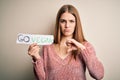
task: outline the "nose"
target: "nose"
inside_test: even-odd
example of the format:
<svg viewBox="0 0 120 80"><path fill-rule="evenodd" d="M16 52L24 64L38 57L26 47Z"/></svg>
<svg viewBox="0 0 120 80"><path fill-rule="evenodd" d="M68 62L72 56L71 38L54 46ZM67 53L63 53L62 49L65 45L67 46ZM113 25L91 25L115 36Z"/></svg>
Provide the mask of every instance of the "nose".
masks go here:
<svg viewBox="0 0 120 80"><path fill-rule="evenodd" d="M69 26L69 22L66 22L66 23L65 27L68 28Z"/></svg>

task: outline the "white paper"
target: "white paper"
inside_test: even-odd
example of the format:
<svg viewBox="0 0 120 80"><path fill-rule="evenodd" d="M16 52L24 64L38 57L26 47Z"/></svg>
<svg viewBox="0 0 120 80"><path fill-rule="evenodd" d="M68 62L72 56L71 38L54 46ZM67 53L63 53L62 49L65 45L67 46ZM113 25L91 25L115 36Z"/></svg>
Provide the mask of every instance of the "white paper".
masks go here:
<svg viewBox="0 0 120 80"><path fill-rule="evenodd" d="M54 39L53 36L54 35L39 35L31 34L27 34L19 33L17 37L16 43L21 44L28 44L37 43L39 45L47 45L52 44Z"/></svg>

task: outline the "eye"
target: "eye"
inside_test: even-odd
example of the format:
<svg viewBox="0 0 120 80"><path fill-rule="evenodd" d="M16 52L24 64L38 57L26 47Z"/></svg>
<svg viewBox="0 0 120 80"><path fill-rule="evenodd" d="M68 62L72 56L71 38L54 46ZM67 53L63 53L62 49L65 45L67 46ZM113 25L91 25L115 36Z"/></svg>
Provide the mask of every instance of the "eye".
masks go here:
<svg viewBox="0 0 120 80"><path fill-rule="evenodd" d="M65 23L67 21L63 19L60 19L61 24L62 23Z"/></svg>
<svg viewBox="0 0 120 80"><path fill-rule="evenodd" d="M70 20L70 23L74 23L75 21L74 20Z"/></svg>

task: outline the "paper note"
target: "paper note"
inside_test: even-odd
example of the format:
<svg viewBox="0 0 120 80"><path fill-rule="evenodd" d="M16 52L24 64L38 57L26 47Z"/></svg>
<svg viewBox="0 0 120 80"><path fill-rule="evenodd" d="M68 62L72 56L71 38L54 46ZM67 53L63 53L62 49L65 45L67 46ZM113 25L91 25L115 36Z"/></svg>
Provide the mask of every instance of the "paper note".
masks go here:
<svg viewBox="0 0 120 80"><path fill-rule="evenodd" d="M47 45L52 44L54 39L53 36L54 35L39 35L31 34L27 34L19 33L17 37L17 39L16 43L21 44L28 44L37 43L39 45Z"/></svg>

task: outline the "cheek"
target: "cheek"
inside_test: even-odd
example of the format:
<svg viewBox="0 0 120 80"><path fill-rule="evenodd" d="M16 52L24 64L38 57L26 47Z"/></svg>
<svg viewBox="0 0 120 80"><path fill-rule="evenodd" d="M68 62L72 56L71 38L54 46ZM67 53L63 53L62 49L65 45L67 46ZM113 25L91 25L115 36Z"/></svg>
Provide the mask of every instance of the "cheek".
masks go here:
<svg viewBox="0 0 120 80"><path fill-rule="evenodd" d="M75 29L74 27L72 30L72 33L74 33Z"/></svg>
<svg viewBox="0 0 120 80"><path fill-rule="evenodd" d="M63 32L64 30L64 28L61 24L60 26L60 32Z"/></svg>
<svg viewBox="0 0 120 80"><path fill-rule="evenodd" d="M74 31L76 26L75 23L72 27L73 32Z"/></svg>
<svg viewBox="0 0 120 80"><path fill-rule="evenodd" d="M65 29L64 28L64 24L61 24L59 25L61 30Z"/></svg>

